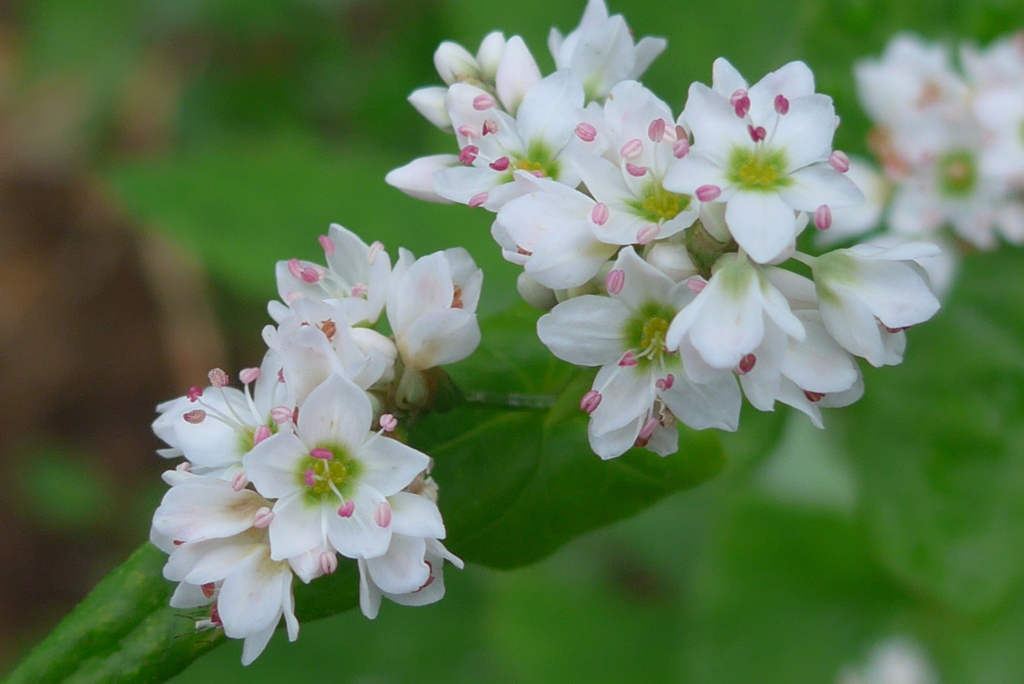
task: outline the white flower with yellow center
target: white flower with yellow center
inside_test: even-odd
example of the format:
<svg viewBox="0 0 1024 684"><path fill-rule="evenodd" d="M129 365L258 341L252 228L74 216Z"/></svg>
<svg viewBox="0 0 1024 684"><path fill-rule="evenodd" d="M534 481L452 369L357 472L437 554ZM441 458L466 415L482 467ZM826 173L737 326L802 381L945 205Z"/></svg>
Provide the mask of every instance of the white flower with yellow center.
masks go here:
<svg viewBox="0 0 1024 684"><path fill-rule="evenodd" d="M269 528L272 556L275 560L288 559L308 552L322 545L350 558L368 558L383 555L390 545L392 512L386 498L404 489L430 463L427 456L395 440L370 431L373 417L371 405L366 394L345 377L333 375L311 393L299 408L295 433L281 432L259 444L242 460L248 477L263 496L276 500Z"/></svg>

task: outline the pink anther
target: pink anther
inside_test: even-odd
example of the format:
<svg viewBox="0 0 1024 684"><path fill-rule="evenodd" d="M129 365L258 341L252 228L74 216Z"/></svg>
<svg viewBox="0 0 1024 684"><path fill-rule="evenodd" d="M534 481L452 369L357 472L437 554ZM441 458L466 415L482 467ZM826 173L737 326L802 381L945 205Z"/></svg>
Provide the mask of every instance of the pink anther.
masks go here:
<svg viewBox="0 0 1024 684"><path fill-rule="evenodd" d="M471 141L479 139L481 135L474 127L467 124L464 124L457 129L459 134Z"/></svg>
<svg viewBox="0 0 1024 684"><path fill-rule="evenodd" d="M626 276L625 272L620 269L611 270L606 277L605 282L609 294L617 295L622 291Z"/></svg>
<svg viewBox="0 0 1024 684"><path fill-rule="evenodd" d="M804 393L805 397L812 403L816 403L820 401L825 397L825 393L814 392L805 390Z"/></svg>
<svg viewBox="0 0 1024 684"><path fill-rule="evenodd" d="M284 406L277 406L272 408L270 414L273 421L277 424L282 424L292 420L292 410Z"/></svg>
<svg viewBox="0 0 1024 684"><path fill-rule="evenodd" d="M478 111L483 111L492 108L495 104L495 99L491 96L486 94L482 94L475 97L472 102L473 108Z"/></svg>
<svg viewBox="0 0 1024 684"><path fill-rule="evenodd" d="M264 529L269 526L275 516L274 512L269 507L262 507L255 512L253 527L260 529Z"/></svg>
<svg viewBox="0 0 1024 684"><path fill-rule="evenodd" d="M328 235L320 235L318 240L325 253L328 258L333 256L336 250L336 246L333 240Z"/></svg>
<svg viewBox="0 0 1024 684"><path fill-rule="evenodd" d="M850 161L847 154L839 150L835 150L829 157L829 162L832 167L833 168L840 173L846 173L850 167Z"/></svg>
<svg viewBox="0 0 1024 684"><path fill-rule="evenodd" d="M790 106L789 100L782 94L778 94L774 100L774 108L777 113L781 115L785 115L788 113Z"/></svg>
<svg viewBox="0 0 1024 684"><path fill-rule="evenodd" d="M659 118L651 122L648 129L648 136L652 142L657 143L663 141L666 129L666 123L663 119Z"/></svg>
<svg viewBox="0 0 1024 684"><path fill-rule="evenodd" d="M244 470L237 470L231 479L230 483L233 490L239 492L246 488L249 483L249 481Z"/></svg>
<svg viewBox="0 0 1024 684"><path fill-rule="evenodd" d="M469 166L473 164L479 154L479 148L474 145L468 145L462 148L458 156L459 161L464 165Z"/></svg>
<svg viewBox="0 0 1024 684"><path fill-rule="evenodd" d="M694 277L686 280L686 285L689 290L696 293L702 292L707 287L707 281L700 277Z"/></svg>
<svg viewBox="0 0 1024 684"><path fill-rule="evenodd" d="M256 381L260 376L261 372L259 368L252 367L241 370L239 374L240 381L244 384L248 384Z"/></svg>
<svg viewBox="0 0 1024 684"><path fill-rule="evenodd" d="M385 413L380 416L379 421L380 427L386 432L391 433L397 428L398 420L393 414Z"/></svg>
<svg viewBox="0 0 1024 684"><path fill-rule="evenodd" d="M325 551L320 554L318 561L319 568L323 574L328 575L333 574L338 569L338 561L335 553Z"/></svg>
<svg viewBox="0 0 1024 684"><path fill-rule="evenodd" d="M591 219L596 225L600 226L605 224L609 218L610 214L608 207L604 204L599 202L593 206L591 213Z"/></svg>
<svg viewBox="0 0 1024 684"><path fill-rule="evenodd" d="M641 177L647 174L649 167L636 165L627 162L625 166L628 173L635 177Z"/></svg>
<svg viewBox="0 0 1024 684"><path fill-rule="evenodd" d="M642 427L637 438L637 446L646 446L653 434L659 423L657 419L652 417L648 419Z"/></svg>
<svg viewBox="0 0 1024 684"><path fill-rule="evenodd" d="M597 138L597 131L595 127L589 123L585 122L582 122L575 127L574 131L578 138L587 143L592 142Z"/></svg>
<svg viewBox="0 0 1024 684"><path fill-rule="evenodd" d="M814 213L814 225L820 230L827 230L832 224L832 214L830 208L826 205L820 205Z"/></svg>
<svg viewBox="0 0 1024 684"><path fill-rule="evenodd" d="M737 370L740 375L744 375L750 372L756 366L756 357L753 353L748 353L740 359L737 368Z"/></svg>
<svg viewBox="0 0 1024 684"><path fill-rule="evenodd" d="M689 141L686 137L682 137L674 142L672 148L674 157L678 159L684 158L688 153L690 149L690 145Z"/></svg>
<svg viewBox="0 0 1024 684"><path fill-rule="evenodd" d="M209 371L208 378L212 386L219 389L228 385L230 381L228 374L220 368L214 368Z"/></svg>
<svg viewBox="0 0 1024 684"><path fill-rule="evenodd" d="M638 230L636 238L639 245L647 245L657 237L660 233L661 227L657 224L646 224Z"/></svg>
<svg viewBox="0 0 1024 684"><path fill-rule="evenodd" d="M755 127L751 125L748 125L747 129L752 141L756 143L761 141L765 139L767 134L766 129L761 126Z"/></svg>
<svg viewBox="0 0 1024 684"><path fill-rule="evenodd" d="M695 192L695 195L700 202L711 202L721 197L722 191L719 186L709 184L698 187Z"/></svg>
<svg viewBox="0 0 1024 684"><path fill-rule="evenodd" d="M602 400L602 395L595 390L591 390L586 393L583 396L580 403L580 408L588 414L592 414L599 406Z"/></svg>
<svg viewBox="0 0 1024 684"><path fill-rule="evenodd" d="M298 259L292 258L287 261L287 266L290 274L296 279L301 279L301 274L302 268L301 264Z"/></svg>
<svg viewBox="0 0 1024 684"><path fill-rule="evenodd" d="M200 409L189 411L183 414L183 419L190 424L200 424L205 420L207 415L205 410Z"/></svg>
<svg viewBox="0 0 1024 684"><path fill-rule="evenodd" d="M643 151L643 144L641 140L637 139L632 139L623 145L620 151L621 156L627 159L634 159L640 156Z"/></svg>
<svg viewBox="0 0 1024 684"><path fill-rule="evenodd" d="M338 509L337 513L340 517L345 518L349 518L353 515L355 506L352 500L345 501Z"/></svg>
<svg viewBox="0 0 1024 684"><path fill-rule="evenodd" d="M467 205L471 208L479 207L486 203L488 199L488 192L482 192L470 198Z"/></svg>
<svg viewBox="0 0 1024 684"><path fill-rule="evenodd" d="M188 391L186 395L189 401L194 403L203 395L203 391L201 387L197 386L192 386Z"/></svg>
<svg viewBox="0 0 1024 684"><path fill-rule="evenodd" d="M490 119L485 119L482 126L482 135L494 134L498 132L499 127L497 121Z"/></svg>
<svg viewBox="0 0 1024 684"><path fill-rule="evenodd" d="M304 470L303 477L304 483L309 487L313 487L316 483L317 480L315 471L311 468Z"/></svg>
<svg viewBox="0 0 1024 684"><path fill-rule="evenodd" d="M503 156L488 165L490 168L496 171L503 172L507 170L510 165L510 160L508 156Z"/></svg>
<svg viewBox="0 0 1024 684"><path fill-rule="evenodd" d="M260 425L254 430L253 437L253 442L254 446L259 444L269 438L272 433L270 428L265 425Z"/></svg>
<svg viewBox="0 0 1024 684"><path fill-rule="evenodd" d="M634 352L631 350L625 353L619 361L618 365L624 367L633 367L638 365L638 361L636 360Z"/></svg>
<svg viewBox="0 0 1024 684"><path fill-rule="evenodd" d="M740 118L744 118L750 110L750 100L747 91L743 89L739 89L734 92L730 98L730 104L733 106L736 116Z"/></svg>
<svg viewBox="0 0 1024 684"><path fill-rule="evenodd" d="M323 460L331 460L334 458L334 454L331 450L324 448L314 448L308 454L313 458Z"/></svg>
<svg viewBox="0 0 1024 684"><path fill-rule="evenodd" d="M376 505L374 512L374 520L377 525L382 528L386 528L390 526L392 518L392 511L390 505L385 501Z"/></svg>
<svg viewBox="0 0 1024 684"><path fill-rule="evenodd" d="M666 391L672 388L674 384L674 374L668 374L665 378L656 380L656 388L660 391Z"/></svg>

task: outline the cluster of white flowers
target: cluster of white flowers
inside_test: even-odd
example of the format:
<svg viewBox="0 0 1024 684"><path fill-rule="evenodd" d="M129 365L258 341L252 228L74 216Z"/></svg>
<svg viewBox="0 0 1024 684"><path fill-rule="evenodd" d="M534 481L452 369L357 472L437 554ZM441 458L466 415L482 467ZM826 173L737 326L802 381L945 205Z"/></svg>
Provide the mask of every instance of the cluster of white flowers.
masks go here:
<svg viewBox="0 0 1024 684"><path fill-rule="evenodd" d="M152 541L170 555L163 575L180 583L170 602L176 608L212 607L198 626L222 627L227 637L244 639L242 662L248 665L264 648L283 615L292 641L298 634L292 590L293 575L307 583L338 568L338 555L357 561L360 577L360 605L365 615L375 618L383 595L403 605L423 605L439 600L444 594L443 561L463 566L441 543L446 531L437 505L437 486L430 477L431 458L396 439L399 418L429 407L434 368L469 357L481 339L475 313L483 276L464 249L451 249L418 259L403 249L394 267L380 242L370 245L337 224L321 239L328 266L296 260L278 262L277 281L281 301L268 306L276 325L266 326L263 335L269 349L260 367L240 371L244 391L229 387L229 376L219 368L209 372L210 387L193 387L187 395L160 405L153 431L170 446L161 455L186 460L164 477L171 486L153 517ZM385 311L392 333L389 338L373 329Z"/></svg>
<svg viewBox="0 0 1024 684"><path fill-rule="evenodd" d="M863 209L836 216L831 239L859 234L877 226L891 197L885 223L897 236L934 240L943 247L943 258L925 264L940 290L945 290L954 272L959 252L947 231L975 249L989 250L998 246L1000 238L1017 245L1024 243L1024 32L997 40L983 49L969 43L959 46L961 70L955 69L949 48L909 34L900 34L891 41L880 58L862 60L854 68L861 103L875 124L867 142L883 167L881 174L866 162L855 161L852 176L870 199Z"/></svg>
<svg viewBox="0 0 1024 684"><path fill-rule="evenodd" d="M796 251L796 239L811 221L822 232L832 226L832 212L863 203L863 194L846 175L850 160L831 145L838 122L830 97L815 93L814 76L803 62L789 63L751 86L724 58L714 62L712 87L695 82L680 116L636 80L666 44L658 38L635 41L621 16L609 14L603 0L590 0L580 26L566 37L553 29L549 43L558 71L544 78L521 38L487 35L475 57L460 46L445 42L434 55L444 85L415 91L409 100L430 122L455 134L459 153L421 158L388 174L388 182L416 198L467 204L496 214L491 232L508 260L523 266L518 288L528 302L549 312L538 321L539 338L562 360L601 369L580 407L590 415L589 439L596 454L610 459L637 445L664 455L677 450L677 420L693 428L737 429L742 391L759 410L772 410L776 400L798 408L821 427L820 406L845 406L863 393L857 355L876 366L899 363L905 344L904 329L931 318L939 306L917 261L935 254L936 247L923 243L845 248L817 258Z"/></svg>

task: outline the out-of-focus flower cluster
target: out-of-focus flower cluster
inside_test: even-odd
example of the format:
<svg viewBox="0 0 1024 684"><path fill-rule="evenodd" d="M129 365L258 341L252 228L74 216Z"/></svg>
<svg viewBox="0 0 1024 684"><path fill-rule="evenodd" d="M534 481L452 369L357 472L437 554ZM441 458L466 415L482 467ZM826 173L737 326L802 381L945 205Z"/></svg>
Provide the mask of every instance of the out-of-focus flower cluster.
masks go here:
<svg viewBox="0 0 1024 684"><path fill-rule="evenodd" d="M357 561L360 578L360 605L365 615L375 618L383 595L403 605L423 605L439 600L444 592L442 569L445 560L463 566L441 543L446 531L437 506L438 487L429 476L432 459L399 440L403 417L429 408L443 365L469 357L481 339L475 313L483 276L464 249L452 249L417 259L402 249L394 266L380 242L370 245L337 224L321 239L327 266L294 259L277 264L279 301L268 306L275 323L262 331L268 350L260 367L240 371L241 390L231 387L229 376L218 368L210 372L208 387L193 387L186 396L161 404L153 429L168 446L162 456L185 459L164 478L171 487L154 515L151 540L169 555L164 576L179 583L170 604L181 609L210 606L197 626L223 629L227 637L244 639L242 662L247 665L263 650L283 615L290 640L298 636L292 588L294 575L306 583L338 570L338 555ZM389 337L373 329L385 313L392 333Z"/></svg>
<svg viewBox="0 0 1024 684"><path fill-rule="evenodd" d="M939 680L931 660L919 645L903 637L893 637L879 643L872 648L864 665L857 667L846 667L839 675L836 684L938 684Z"/></svg>
<svg viewBox="0 0 1024 684"><path fill-rule="evenodd" d="M742 392L758 410L772 410L777 401L799 408L821 427L820 407L851 404L863 391L857 356L876 366L900 363L905 345L904 329L931 318L939 306L918 263L938 250L926 243L855 246L816 257L796 251L796 239L811 222L821 232L831 229L834 213L863 203L862 191L847 176L849 158L831 147L838 120L830 97L816 93L813 74L803 62L789 63L751 86L724 58L714 62L712 86L694 83L680 115L636 80L666 45L660 38L634 40L622 16L609 14L603 0L590 0L579 27L566 36L553 29L548 43L558 71L545 77L521 38L488 34L475 56L457 44L443 43L434 56L443 85L416 90L409 100L431 123L455 135L457 151L418 159L388 174L388 182L416 198L481 207L495 214L492 232L506 259L523 267L518 286L526 301L549 312L538 321L539 338L562 360L599 368L593 388L582 397L580 407L590 415L589 443L601 458L616 457L635 445L666 455L677 450L677 421L693 428L737 429Z"/></svg>
<svg viewBox="0 0 1024 684"><path fill-rule="evenodd" d="M939 292L949 287L960 254L954 239L975 249L992 250L1003 240L1016 244L1024 244L1024 32L998 39L983 49L970 43L959 46L960 68L955 67L952 52L943 44L930 42L908 33L893 38L881 56L856 63L854 71L862 105L875 125L867 141L881 166L881 173L868 163L854 159L851 175L869 198L865 207L836 215L828 240L858 235L876 227L883 218L894 236L933 240L943 247L942 257L925 263Z"/></svg>

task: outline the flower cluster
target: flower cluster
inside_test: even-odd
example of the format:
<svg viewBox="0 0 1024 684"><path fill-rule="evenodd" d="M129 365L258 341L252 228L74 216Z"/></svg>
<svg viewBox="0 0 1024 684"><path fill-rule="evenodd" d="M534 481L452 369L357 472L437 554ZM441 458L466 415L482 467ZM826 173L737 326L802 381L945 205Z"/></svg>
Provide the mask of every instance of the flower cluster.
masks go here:
<svg viewBox="0 0 1024 684"><path fill-rule="evenodd" d="M948 227L957 238L978 249L989 250L997 247L1000 238L1015 244L1024 243L1024 33L999 39L984 49L968 43L960 47L961 70L955 69L949 49L909 34L896 35L880 58L862 60L854 68L861 103L875 124L868 141L883 170L881 174L865 163L858 164L856 179L869 198L868 209L848 216L837 216L833 237L857 234L875 228L891 195L886 224L899 236L937 240L944 248L944 258L928 266L942 290L951 278L958 252L942 231Z"/></svg>
<svg viewBox="0 0 1024 684"><path fill-rule="evenodd" d="M539 338L562 360L599 369L592 389L582 397L580 407L590 415L589 436L592 449L604 459L618 456L636 444L665 455L677 450L677 421L693 428L737 429L742 393L759 410L772 410L776 400L800 409L821 427L820 407L848 405L863 393L856 355L877 366L900 362L905 344L903 329L931 318L939 306L917 261L935 253L935 247L923 243L842 249L817 258L796 251L796 239L811 222L820 230L830 229L834 212L863 203L863 194L847 176L849 158L831 147L838 120L830 97L816 93L813 74L803 62L789 63L751 86L724 58L714 62L712 87L695 82L680 116L636 79L665 45L648 37L635 44L621 16L610 16L602 0L590 0L580 26L564 38L553 29L549 43L558 71L544 78L521 38L489 34L476 56L448 42L438 49L434 60L445 85L418 90L409 99L433 123L455 135L459 153L421 158L388 174L388 182L416 198L479 206L495 214L492 232L506 259L523 267L518 286L526 301L549 312L538 321Z"/></svg>
<svg viewBox="0 0 1024 684"><path fill-rule="evenodd" d="M444 594L442 567L445 560L463 566L441 543L446 531L436 503L438 488L430 476L431 458L399 441L399 418L429 407L438 367L470 356L481 339L475 313L483 276L464 249L452 249L419 259L402 249L394 266L380 243L368 244L336 224L320 240L326 254L327 266L294 259L277 264L277 285L282 300L268 306L275 323L262 331L268 350L261 366L240 371L244 391L230 387L228 374L218 368L209 373L209 387L193 387L186 396L161 404L153 429L168 446L161 455L185 460L164 478L171 487L153 516L152 541L170 555L163 574L179 584L170 604L178 608L211 607L197 626L222 627L227 637L244 639L242 662L248 665L264 648L283 615L292 641L298 634L292 589L294 575L306 583L337 570L339 555L357 561L360 577L360 605L365 615L375 618L383 595L403 605L422 605L439 600ZM385 312L393 335L385 336L373 328Z"/></svg>

